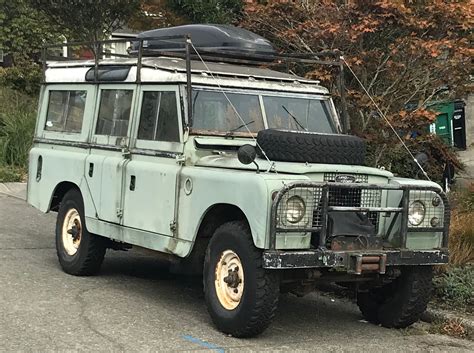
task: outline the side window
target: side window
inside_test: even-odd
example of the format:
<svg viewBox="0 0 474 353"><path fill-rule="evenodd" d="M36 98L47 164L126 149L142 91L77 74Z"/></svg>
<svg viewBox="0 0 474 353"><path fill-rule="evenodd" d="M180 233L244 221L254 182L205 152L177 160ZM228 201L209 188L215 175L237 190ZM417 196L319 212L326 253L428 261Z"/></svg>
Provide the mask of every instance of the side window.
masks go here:
<svg viewBox="0 0 474 353"><path fill-rule="evenodd" d="M143 93L143 97L138 134L138 139L145 140L163 141L172 142L179 142L179 128L178 113L176 101L176 93L172 91L156 92L158 91L148 91Z"/></svg>
<svg viewBox="0 0 474 353"><path fill-rule="evenodd" d="M85 91L58 91L49 91L49 98L47 116L45 126L46 131L79 133L81 132L86 100L87 92Z"/></svg>
<svg viewBox="0 0 474 353"><path fill-rule="evenodd" d="M125 136L127 135L128 128L131 110L132 99L133 95L133 90L106 89L101 91L99 114L95 133L98 135Z"/></svg>

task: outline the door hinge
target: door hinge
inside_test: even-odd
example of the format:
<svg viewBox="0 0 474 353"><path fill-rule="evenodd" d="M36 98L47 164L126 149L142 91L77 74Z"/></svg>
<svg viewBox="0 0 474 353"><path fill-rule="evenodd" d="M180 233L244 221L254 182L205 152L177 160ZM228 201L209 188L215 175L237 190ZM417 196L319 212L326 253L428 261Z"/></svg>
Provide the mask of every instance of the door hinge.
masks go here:
<svg viewBox="0 0 474 353"><path fill-rule="evenodd" d="M123 147L121 151L122 155L125 159L130 159L131 157L131 152L128 148L124 147Z"/></svg>
<svg viewBox="0 0 474 353"><path fill-rule="evenodd" d="M123 209L119 208L117 209L116 210L116 214L118 218L122 218L123 214Z"/></svg>
<svg viewBox="0 0 474 353"><path fill-rule="evenodd" d="M176 163L181 165L184 164L185 160L185 156L184 154L180 154L176 156Z"/></svg>
<svg viewBox="0 0 474 353"><path fill-rule="evenodd" d="M173 234L176 232L177 226L176 221L172 221L171 223L170 221L170 229Z"/></svg>

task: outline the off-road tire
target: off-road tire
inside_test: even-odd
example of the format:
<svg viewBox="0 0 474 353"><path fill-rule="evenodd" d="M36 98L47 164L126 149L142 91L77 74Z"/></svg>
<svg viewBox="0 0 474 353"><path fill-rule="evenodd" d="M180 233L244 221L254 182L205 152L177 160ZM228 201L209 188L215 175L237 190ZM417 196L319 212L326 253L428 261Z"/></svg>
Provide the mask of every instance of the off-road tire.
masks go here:
<svg viewBox="0 0 474 353"><path fill-rule="evenodd" d="M96 274L100 270L106 251L106 239L88 232L85 225L84 210L84 206L81 193L76 189L72 189L66 193L61 202L57 216L56 231L56 249L59 262L63 270L68 274L80 276ZM65 248L62 238L62 228L66 214L73 208L78 211L82 225L81 236L81 240L76 253L72 255L68 254Z"/></svg>
<svg viewBox="0 0 474 353"><path fill-rule="evenodd" d="M265 157L262 150L269 159L275 161L299 162L352 165L364 165L365 161L366 148L364 140L355 136L339 134L327 134L296 131L289 131L273 129L260 130L257 136L258 147L257 151L260 157Z"/></svg>
<svg viewBox="0 0 474 353"><path fill-rule="evenodd" d="M233 221L224 224L217 229L210 241L207 249L204 264L204 292L207 308L214 323L219 330L235 337L250 337L258 335L268 327L275 315L279 296L279 277L277 273L262 269L262 251L254 246L250 230L247 224L241 221ZM228 310L222 305L217 296L215 283L216 267L222 253L227 250L231 250L238 255L241 261L244 273L245 285L240 303L234 310Z"/></svg>
<svg viewBox="0 0 474 353"><path fill-rule="evenodd" d="M358 293L357 303L364 317L370 322L381 325L388 328L405 328L418 321L423 312L424 312L431 297L433 271L431 266L416 266L403 268L400 277L385 286L371 289L367 292Z"/></svg>

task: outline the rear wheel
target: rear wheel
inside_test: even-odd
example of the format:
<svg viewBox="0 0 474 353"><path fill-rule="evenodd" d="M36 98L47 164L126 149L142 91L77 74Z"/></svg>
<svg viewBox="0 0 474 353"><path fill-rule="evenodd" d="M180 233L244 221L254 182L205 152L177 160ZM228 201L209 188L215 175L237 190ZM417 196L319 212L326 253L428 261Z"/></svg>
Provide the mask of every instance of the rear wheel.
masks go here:
<svg viewBox="0 0 474 353"><path fill-rule="evenodd" d="M98 272L103 261L106 252L105 239L88 232L85 226L84 207L82 197L78 190L72 189L66 193L61 202L58 213L56 227L56 247L58 259L63 270L67 273L74 275L90 275Z"/></svg>
<svg viewBox="0 0 474 353"><path fill-rule="evenodd" d="M266 329L275 315L279 293L279 278L277 274L262 268L262 253L254 246L249 227L245 222L235 221L223 224L216 230L208 245L204 265L204 288L207 307L214 324L223 332L238 337L251 337L259 334Z"/></svg>
<svg viewBox="0 0 474 353"><path fill-rule="evenodd" d="M365 292L358 293L357 303L364 317L369 321L390 328L404 328L419 320L420 316L424 312L431 297L433 272L431 266L404 267L400 276L392 282L381 287L372 288Z"/></svg>

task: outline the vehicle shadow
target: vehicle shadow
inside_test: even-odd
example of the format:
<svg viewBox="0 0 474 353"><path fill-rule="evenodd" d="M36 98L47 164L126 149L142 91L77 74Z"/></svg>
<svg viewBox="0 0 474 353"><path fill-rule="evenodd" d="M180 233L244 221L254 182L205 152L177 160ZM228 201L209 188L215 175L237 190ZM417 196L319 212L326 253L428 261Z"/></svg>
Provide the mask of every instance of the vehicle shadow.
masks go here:
<svg viewBox="0 0 474 353"><path fill-rule="evenodd" d="M171 273L167 264L148 256L138 256L130 254L122 254L118 256L107 256L97 280L104 280L123 289L122 283L126 281L127 285L126 289L132 297L140 296L145 301L152 303L159 300L161 304L175 307L177 311L176 315L188 315L194 313L199 316L199 320L204 321L209 327L213 327L205 306L201 276L190 276ZM312 335L328 330L339 330L346 325L353 325L362 318L356 306L348 300L334 297L331 293L314 292L302 298L289 294L281 294L276 318L271 326L261 337L270 337L282 331L291 332L295 339L306 339Z"/></svg>

